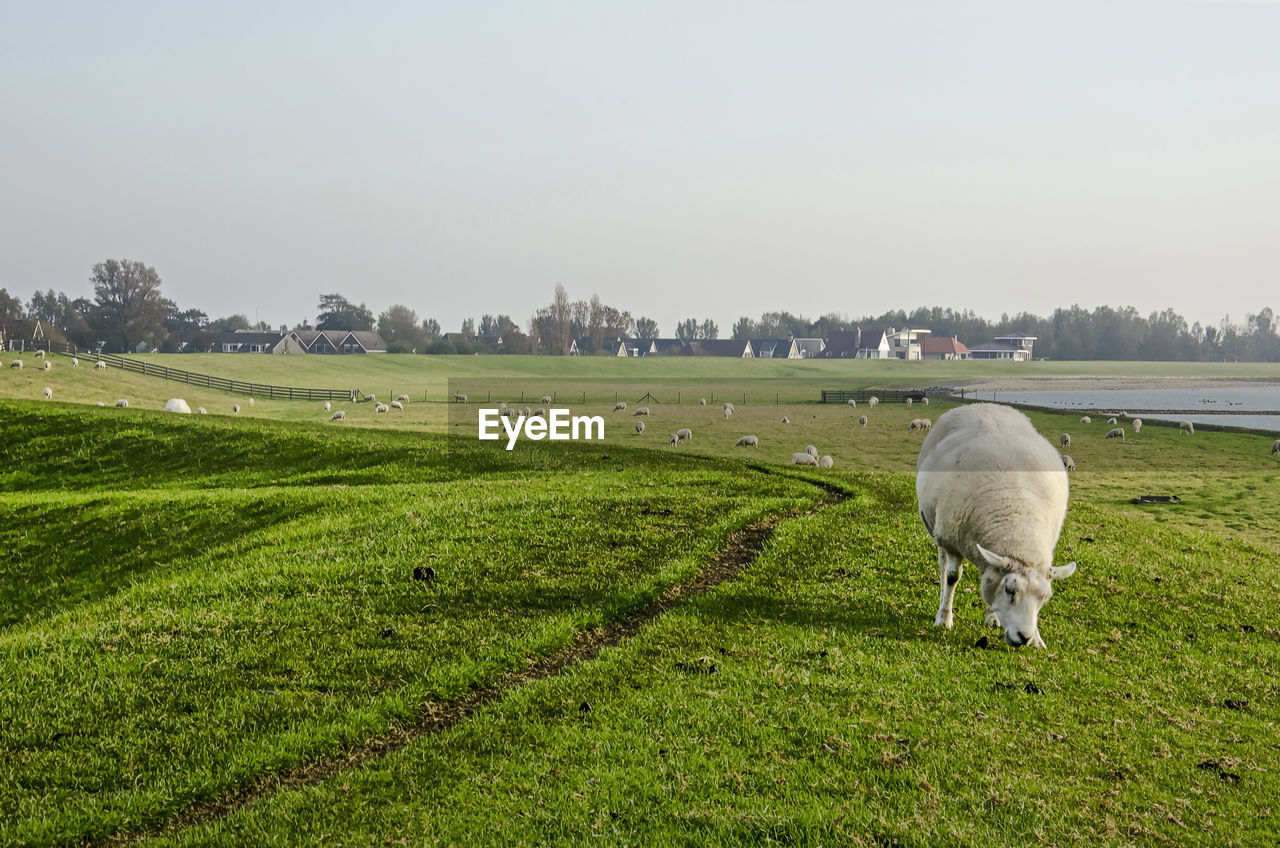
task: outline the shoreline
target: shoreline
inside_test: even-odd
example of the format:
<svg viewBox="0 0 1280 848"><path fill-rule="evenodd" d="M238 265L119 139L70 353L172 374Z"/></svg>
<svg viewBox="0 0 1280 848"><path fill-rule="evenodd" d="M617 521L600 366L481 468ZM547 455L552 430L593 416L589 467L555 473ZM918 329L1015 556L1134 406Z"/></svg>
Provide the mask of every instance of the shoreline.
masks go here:
<svg viewBox="0 0 1280 848"><path fill-rule="evenodd" d="M1280 381L1271 378L1227 377L1182 377L1170 376L1136 377L1118 376L1114 377L1009 377L985 378L964 382L959 381L946 387L956 392L1027 391L1090 391L1156 389L1242 388L1266 386L1280 386Z"/></svg>

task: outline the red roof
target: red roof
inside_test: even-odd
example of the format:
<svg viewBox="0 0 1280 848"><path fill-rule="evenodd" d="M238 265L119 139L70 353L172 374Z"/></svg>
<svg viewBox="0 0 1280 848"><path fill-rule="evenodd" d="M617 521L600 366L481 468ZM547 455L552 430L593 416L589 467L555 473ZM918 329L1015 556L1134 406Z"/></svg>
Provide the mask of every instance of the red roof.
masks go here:
<svg viewBox="0 0 1280 848"><path fill-rule="evenodd" d="M922 354L945 354L961 355L969 353L969 349L955 338L951 337L930 337L922 339Z"/></svg>

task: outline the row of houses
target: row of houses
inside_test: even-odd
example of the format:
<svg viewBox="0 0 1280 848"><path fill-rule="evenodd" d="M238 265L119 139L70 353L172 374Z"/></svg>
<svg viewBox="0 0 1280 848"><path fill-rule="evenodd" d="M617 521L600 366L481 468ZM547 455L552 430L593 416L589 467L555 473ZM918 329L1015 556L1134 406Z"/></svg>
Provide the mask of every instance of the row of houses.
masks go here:
<svg viewBox="0 0 1280 848"><path fill-rule="evenodd" d="M969 347L953 337L934 337L927 329L902 329L864 330L857 329L834 332L825 339L808 338L726 340L637 339L621 338L605 346L605 353L619 357L666 355L786 359L870 359L927 360L982 359L1024 361L1031 359L1035 337L1016 332L996 337L992 341ZM581 355L588 347L585 339L576 339L570 342L569 355Z"/></svg>
<svg viewBox="0 0 1280 848"><path fill-rule="evenodd" d="M217 352L236 353L296 354L301 353L320 354L387 353L387 344L377 332L361 331L300 329L280 332L265 332L240 330L215 334L213 350Z"/></svg>

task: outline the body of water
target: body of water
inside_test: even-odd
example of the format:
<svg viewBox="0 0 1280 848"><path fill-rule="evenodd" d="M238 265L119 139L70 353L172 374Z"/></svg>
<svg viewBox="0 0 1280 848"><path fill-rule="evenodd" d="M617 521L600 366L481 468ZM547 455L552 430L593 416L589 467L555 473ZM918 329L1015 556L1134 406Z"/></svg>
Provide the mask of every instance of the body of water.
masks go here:
<svg viewBox="0 0 1280 848"><path fill-rule="evenodd" d="M1280 385L1224 388L1035 390L1031 391L997 391L967 392L964 396L979 399L1032 404L1045 407L1079 411L1099 410L1109 412L1128 411L1130 415L1149 419L1188 420L1198 424L1206 423L1263 429L1280 432L1280 414L1253 414L1249 413L1280 412ZM1175 414L1162 414L1146 410L1185 410Z"/></svg>

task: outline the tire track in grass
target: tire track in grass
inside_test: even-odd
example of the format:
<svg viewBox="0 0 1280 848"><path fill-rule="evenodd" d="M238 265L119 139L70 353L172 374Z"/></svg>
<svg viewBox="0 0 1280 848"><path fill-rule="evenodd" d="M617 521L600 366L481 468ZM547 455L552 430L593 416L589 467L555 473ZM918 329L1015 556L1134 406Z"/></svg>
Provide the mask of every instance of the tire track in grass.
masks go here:
<svg viewBox="0 0 1280 848"><path fill-rule="evenodd" d="M215 821L283 792L314 786L340 774L399 751L417 741L453 727L487 705L532 682L558 675L639 633L648 624L693 597L699 596L740 575L754 562L777 527L785 520L824 509L847 500L848 493L836 484L804 476L806 481L826 492L826 497L804 510L774 514L730 533L728 540L692 579L668 588L658 599L612 622L577 634L569 644L552 654L528 657L524 670L508 672L492 684L478 688L458 700L426 703L414 719L396 724L377 737L280 772L268 774L149 823L67 843L85 848L119 848ZM752 470L774 475L778 470L750 464Z"/></svg>

